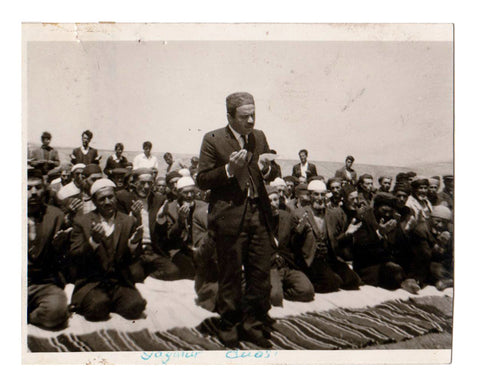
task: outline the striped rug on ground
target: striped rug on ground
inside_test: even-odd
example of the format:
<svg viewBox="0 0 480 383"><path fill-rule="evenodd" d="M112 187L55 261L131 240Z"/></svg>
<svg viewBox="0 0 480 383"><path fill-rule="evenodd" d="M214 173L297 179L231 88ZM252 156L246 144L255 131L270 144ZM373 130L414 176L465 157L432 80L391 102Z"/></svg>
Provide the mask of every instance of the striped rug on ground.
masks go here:
<svg viewBox="0 0 480 383"><path fill-rule="evenodd" d="M402 301L398 300L386 302L371 308L355 309L337 309L324 312L314 312L277 319L272 337L273 348L279 350L319 350L360 349L368 346L400 342L431 333L452 333L452 298L445 296L443 297L427 297ZM185 350L220 350L225 348L217 339L218 317L210 317L195 328L174 328L167 331L155 332L147 330L132 332L121 332L114 330L105 330L79 335L65 333L53 338L44 338L28 336L28 347L31 352L117 351L162 351ZM240 344L243 349L259 349L253 344L244 342Z"/></svg>

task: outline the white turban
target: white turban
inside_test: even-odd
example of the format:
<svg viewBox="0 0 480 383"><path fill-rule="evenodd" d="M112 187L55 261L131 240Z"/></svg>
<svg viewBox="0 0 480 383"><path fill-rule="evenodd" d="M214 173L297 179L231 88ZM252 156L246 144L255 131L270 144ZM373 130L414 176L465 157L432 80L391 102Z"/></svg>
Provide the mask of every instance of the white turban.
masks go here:
<svg viewBox="0 0 480 383"><path fill-rule="evenodd" d="M112 187L110 188L115 188L116 186L114 182L109 179L105 178L102 178L94 182L91 187L90 191L90 195L92 195L92 196L98 191L105 188Z"/></svg>
<svg viewBox="0 0 480 383"><path fill-rule="evenodd" d="M324 182L320 180L312 180L308 185L308 190L311 191L323 192L327 191L327 188Z"/></svg>
<svg viewBox="0 0 480 383"><path fill-rule="evenodd" d="M190 177L182 177L177 181L177 185L176 183L177 190L181 190L183 188L191 186L195 186L195 184L194 180Z"/></svg>

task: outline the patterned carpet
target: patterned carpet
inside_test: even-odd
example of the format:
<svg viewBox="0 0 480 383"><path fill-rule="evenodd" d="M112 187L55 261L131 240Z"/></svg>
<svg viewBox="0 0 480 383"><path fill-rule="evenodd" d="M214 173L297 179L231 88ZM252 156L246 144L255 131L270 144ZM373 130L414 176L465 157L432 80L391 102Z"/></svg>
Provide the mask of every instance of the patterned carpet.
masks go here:
<svg viewBox="0 0 480 383"><path fill-rule="evenodd" d="M452 322L452 298L448 296L432 296L401 300L394 300L370 307L357 309L341 308L318 312L309 312L277 319L272 337L273 349L280 350L333 350L360 349L377 345L384 345L412 340L427 334L449 334L451 345ZM204 320L195 328L177 327L164 331L153 331L146 329L138 331L121 331L113 329L105 329L83 334L64 333L50 337L28 336L27 340L29 351L34 352L116 351L148 351L205 350L223 350L223 345L217 340L218 318L213 316ZM259 349L254 344L242 342L241 349Z"/></svg>

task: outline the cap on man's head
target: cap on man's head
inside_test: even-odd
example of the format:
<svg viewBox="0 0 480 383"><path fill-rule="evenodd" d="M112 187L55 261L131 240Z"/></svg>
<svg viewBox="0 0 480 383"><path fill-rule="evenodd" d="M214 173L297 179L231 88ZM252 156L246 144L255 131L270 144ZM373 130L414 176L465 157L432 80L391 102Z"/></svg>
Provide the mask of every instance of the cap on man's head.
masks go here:
<svg viewBox="0 0 480 383"><path fill-rule="evenodd" d="M272 186L277 187L281 186L286 187L286 183L282 178L278 177L277 177L269 184Z"/></svg>
<svg viewBox="0 0 480 383"><path fill-rule="evenodd" d="M116 188L116 186L114 182L109 179L105 178L103 178L98 180L93 183L90 189L90 195L93 196L97 192L103 189L110 188Z"/></svg>
<svg viewBox="0 0 480 383"><path fill-rule="evenodd" d="M41 170L35 168L31 168L27 170L27 178L29 179L38 178L42 180L43 182L43 176Z"/></svg>
<svg viewBox="0 0 480 383"><path fill-rule="evenodd" d="M252 95L246 92L235 92L237 93L230 94L226 99L226 105L227 113L234 117L235 113L235 112L238 107L245 105L254 105L254 99Z"/></svg>
<svg viewBox="0 0 480 383"><path fill-rule="evenodd" d="M297 196L301 193L309 191L308 190L308 188L306 184L304 183L300 183L302 184L298 184L295 188L295 193Z"/></svg>
<svg viewBox="0 0 480 383"><path fill-rule="evenodd" d="M436 178L431 177L431 178L428 179L429 185L435 185L439 186L440 184L440 180Z"/></svg>
<svg viewBox="0 0 480 383"><path fill-rule="evenodd" d="M443 181L446 182L453 182L454 178L454 176L452 175L444 175L443 177Z"/></svg>
<svg viewBox="0 0 480 383"><path fill-rule="evenodd" d="M412 189L413 188L418 188L421 186L429 186L429 179L423 176L416 176L411 182Z"/></svg>
<svg viewBox="0 0 480 383"><path fill-rule="evenodd" d="M130 171L128 169L124 168L114 168L116 169L112 169L111 173L113 174L111 175L126 176Z"/></svg>
<svg viewBox="0 0 480 383"><path fill-rule="evenodd" d="M51 139L52 135L48 132L46 131L42 133L41 138L42 139L46 138Z"/></svg>
<svg viewBox="0 0 480 383"><path fill-rule="evenodd" d="M177 186L176 184L177 190L181 190L186 187L193 186L195 186L195 181L189 176L182 176L177 182Z"/></svg>
<svg viewBox="0 0 480 383"><path fill-rule="evenodd" d="M314 180L309 182L307 189L310 191L322 192L327 190L327 188L324 182L320 180Z"/></svg>
<svg viewBox="0 0 480 383"><path fill-rule="evenodd" d="M81 170L83 172L86 166L86 165L82 163L78 163L73 166L71 170L72 172L73 173L78 170Z"/></svg>
<svg viewBox="0 0 480 383"><path fill-rule="evenodd" d="M102 171L99 165L95 164L90 164L86 165L83 171L83 174L86 178L93 174L102 173Z"/></svg>
<svg viewBox="0 0 480 383"><path fill-rule="evenodd" d="M172 179L176 178L180 178L182 177L181 174L176 171L172 171L166 174L166 180L167 184L171 182Z"/></svg>
<svg viewBox="0 0 480 383"><path fill-rule="evenodd" d="M283 178L285 182L294 182L292 183L296 184L298 183L298 179L296 177L289 175Z"/></svg>
<svg viewBox="0 0 480 383"><path fill-rule="evenodd" d="M392 208L396 208L397 201L394 195L390 193L382 192L378 192L375 196L373 202L374 207L378 207L386 205L392 207Z"/></svg>
<svg viewBox="0 0 480 383"><path fill-rule="evenodd" d="M278 191L277 187L270 184L271 185L266 185L267 196L268 195L275 193L278 193Z"/></svg>
<svg viewBox="0 0 480 383"><path fill-rule="evenodd" d="M179 169L178 172L182 177L189 177L191 175L189 169L183 168L181 169Z"/></svg>
<svg viewBox="0 0 480 383"><path fill-rule="evenodd" d="M439 218L450 221L452 218L452 214L451 210L447 207L442 205L437 205L432 208L431 217Z"/></svg>
<svg viewBox="0 0 480 383"><path fill-rule="evenodd" d="M398 181L395 185L393 192L395 193L399 192L403 192L409 195L411 194L411 187L407 179L406 181L398 183Z"/></svg>
<svg viewBox="0 0 480 383"><path fill-rule="evenodd" d="M416 177L417 175L417 173L412 171L408 172L406 174L409 178L412 177Z"/></svg>

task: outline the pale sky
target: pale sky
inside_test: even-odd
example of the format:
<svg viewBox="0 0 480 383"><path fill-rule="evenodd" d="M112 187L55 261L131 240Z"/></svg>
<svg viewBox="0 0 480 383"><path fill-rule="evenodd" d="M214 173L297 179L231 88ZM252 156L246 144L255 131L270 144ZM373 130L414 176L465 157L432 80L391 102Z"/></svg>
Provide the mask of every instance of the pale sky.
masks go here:
<svg viewBox="0 0 480 383"><path fill-rule="evenodd" d="M453 157L453 47L451 42L239 42L233 41L191 42L173 41L166 44L162 42L29 42L27 53L27 142L39 143L41 133L46 130L53 134L52 146L69 147L79 146L81 132L89 128L94 134L91 146L102 149L113 149L115 142L123 142L126 150L141 150L142 141L153 141L153 151L198 154L202 137L206 132L226 125L225 96L236 91L248 91L254 95L256 102L256 127L265 132L271 148L275 148L282 158L297 158L298 149L307 148L312 160L342 162L347 154L353 155L358 163L406 166L430 162L451 161Z"/></svg>

